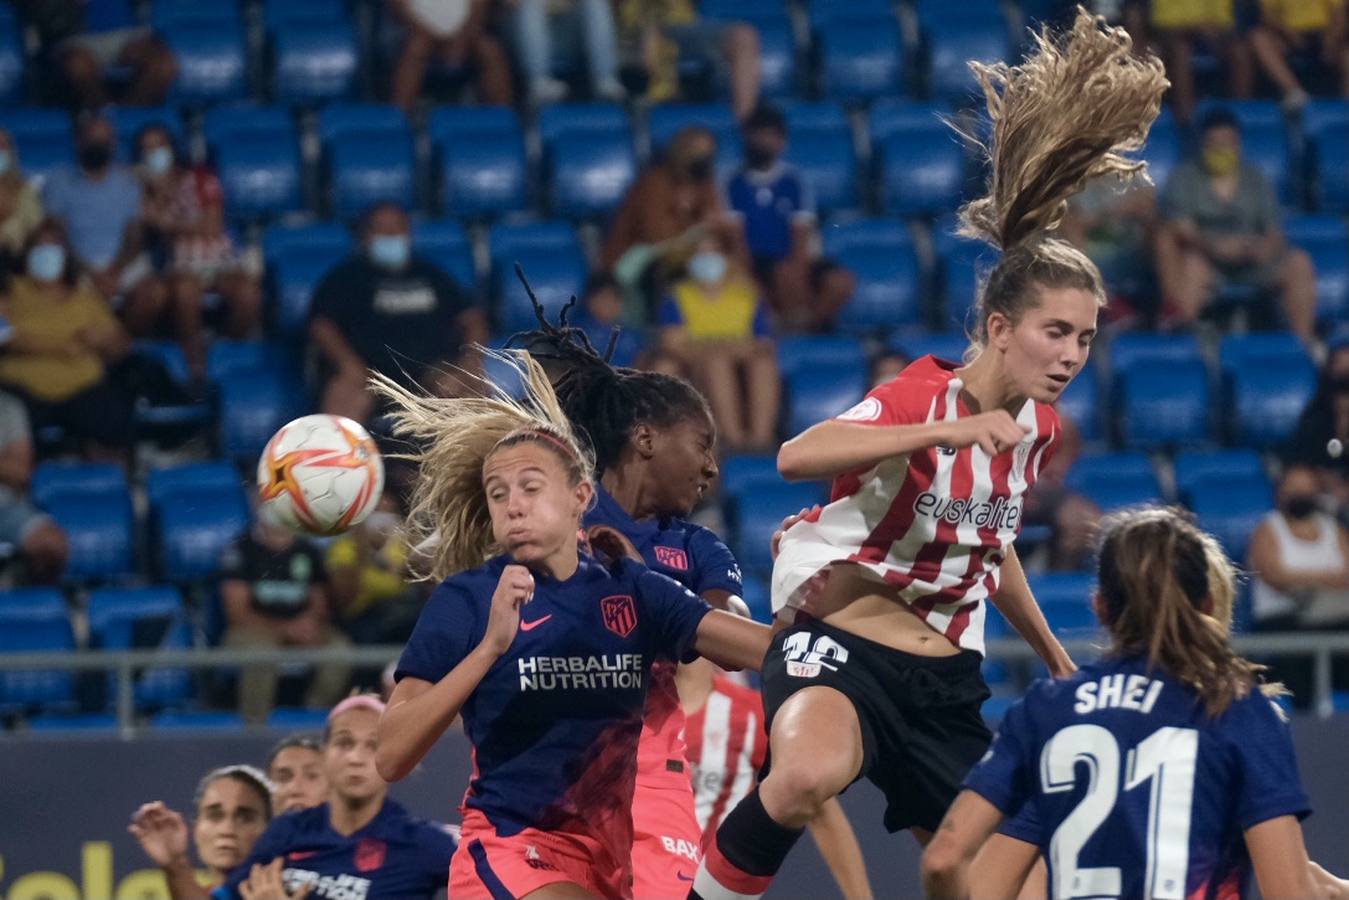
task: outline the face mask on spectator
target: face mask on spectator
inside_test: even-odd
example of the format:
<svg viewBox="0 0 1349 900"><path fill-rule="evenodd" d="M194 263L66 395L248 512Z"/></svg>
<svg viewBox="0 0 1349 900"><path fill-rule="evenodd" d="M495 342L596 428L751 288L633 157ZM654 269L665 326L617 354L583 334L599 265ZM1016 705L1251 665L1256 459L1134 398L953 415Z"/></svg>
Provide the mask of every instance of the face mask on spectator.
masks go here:
<svg viewBox="0 0 1349 900"><path fill-rule="evenodd" d="M99 170L105 167L111 162L113 153L111 144L100 142L93 142L80 147L78 156L80 164L85 170Z"/></svg>
<svg viewBox="0 0 1349 900"><path fill-rule="evenodd" d="M11 169L13 161L13 157L11 151L0 148L0 175L7 174Z"/></svg>
<svg viewBox="0 0 1349 900"><path fill-rule="evenodd" d="M386 538L394 532L400 523L400 518L396 513L382 510L376 510L369 515L366 520L366 526L373 534Z"/></svg>
<svg viewBox="0 0 1349 900"><path fill-rule="evenodd" d="M1281 505L1281 510L1287 517L1297 520L1305 519L1316 513L1318 506L1318 501L1316 495L1306 494L1289 495Z"/></svg>
<svg viewBox="0 0 1349 900"><path fill-rule="evenodd" d="M776 160L776 153L773 147L751 143L746 146L746 161L751 169L760 170L765 170L771 167Z"/></svg>
<svg viewBox="0 0 1349 900"><path fill-rule="evenodd" d="M1203 163L1206 170L1211 174L1218 177L1230 175L1237 171L1239 164L1239 154L1235 149L1220 147L1212 147L1203 151Z"/></svg>
<svg viewBox="0 0 1349 900"><path fill-rule="evenodd" d="M707 157L700 157L690 161L686 167L686 172L687 176L690 180L700 182L709 180L713 172L713 159L709 156Z"/></svg>
<svg viewBox="0 0 1349 900"><path fill-rule="evenodd" d="M1329 379L1328 386L1331 393L1336 394L1349 394L1349 375L1343 375L1339 376L1333 376Z"/></svg>
<svg viewBox="0 0 1349 900"><path fill-rule="evenodd" d="M27 268L30 275L36 280L46 282L54 281L60 277L65 267L66 259L66 252L64 247L59 244L40 244L33 247L29 252L27 259Z"/></svg>
<svg viewBox="0 0 1349 900"><path fill-rule="evenodd" d="M376 235L371 238L369 248L370 256L376 264L387 269L396 270L403 268L407 264L410 254L410 245L409 238L404 235Z"/></svg>
<svg viewBox="0 0 1349 900"><path fill-rule="evenodd" d="M162 146L153 148L146 153L143 160L143 166L150 175L157 176L165 174L172 168L174 157L172 149L168 147Z"/></svg>
<svg viewBox="0 0 1349 900"><path fill-rule="evenodd" d="M688 272L695 279L703 284L712 285L721 282L727 272L727 260L723 254L713 251L702 251L695 254L690 260L688 266Z"/></svg>

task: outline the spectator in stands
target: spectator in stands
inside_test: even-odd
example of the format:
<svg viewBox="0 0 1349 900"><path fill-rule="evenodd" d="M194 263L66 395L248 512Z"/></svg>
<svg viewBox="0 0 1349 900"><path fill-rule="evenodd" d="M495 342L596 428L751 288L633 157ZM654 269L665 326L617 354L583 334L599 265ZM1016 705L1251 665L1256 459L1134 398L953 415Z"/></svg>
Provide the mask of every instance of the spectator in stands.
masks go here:
<svg viewBox="0 0 1349 900"><path fill-rule="evenodd" d="M1330 495L1341 509L1349 509L1349 328L1333 336L1329 342L1327 356L1321 370L1317 390L1301 415L1286 454L1292 462L1313 468L1320 476L1321 490Z"/></svg>
<svg viewBox="0 0 1349 900"><path fill-rule="evenodd" d="M1349 532L1323 510L1315 471L1307 466L1293 464L1286 469L1278 485L1275 510L1267 514L1252 536L1247 559L1254 578L1253 613L1255 627L1266 632L1308 629L1343 629L1349 626ZM1283 679L1305 704L1311 693L1311 664L1306 658L1275 659L1275 676Z"/></svg>
<svg viewBox="0 0 1349 900"><path fill-rule="evenodd" d="M726 192L731 207L743 217L746 240L755 271L783 328L794 331L825 331L855 291L856 282L851 273L818 256L817 219L812 189L799 171L781 160L787 145L787 120L779 108L761 103L744 123L745 163L730 179Z"/></svg>
<svg viewBox="0 0 1349 900"><path fill-rule="evenodd" d="M381 203L368 212L361 227L362 246L325 276L314 292L309 332L324 367L321 410L366 422L374 411L374 399L367 389L369 373L377 372L409 386L415 383L446 396L466 390L450 367L476 372L481 368L476 356L467 346L487 340L486 320L449 275L433 263L412 251L409 219L396 203Z"/></svg>
<svg viewBox="0 0 1349 900"><path fill-rule="evenodd" d="M616 0L622 53L627 63L645 73L647 80L646 99L653 104L680 98L679 64L681 60L695 59L719 82L729 82L732 107L738 120L747 117L757 104L760 86L758 33L751 24L714 22L699 19L696 0Z"/></svg>
<svg viewBox="0 0 1349 900"><path fill-rule="evenodd" d="M1193 58L1196 44L1202 42L1222 56L1227 67L1226 83L1231 98L1247 98L1252 96L1254 85L1254 67L1250 47L1238 30L1236 0L1152 0L1152 25L1164 52L1167 74L1172 83L1172 104L1177 120L1188 125L1193 115L1196 97Z"/></svg>
<svg viewBox="0 0 1349 900"><path fill-rule="evenodd" d="M408 547L399 532L402 519L394 494L385 493L376 509L360 524L333 542L328 549L326 557L327 580L342 627L356 643L377 644L401 644L406 642L416 622L421 606L410 587Z"/></svg>
<svg viewBox="0 0 1349 900"><path fill-rule="evenodd" d="M261 293L256 266L248 265L225 226L223 192L217 176L207 167L188 168L175 145L172 133L162 125L152 124L142 129L136 139L138 170L143 186L143 215L148 247L163 260L168 271L172 325L194 375L204 375L206 344L204 329L205 296L209 292L223 299L224 317L221 331L232 339L254 338L261 324Z"/></svg>
<svg viewBox="0 0 1349 900"><path fill-rule="evenodd" d="M1101 176L1090 181L1082 191L1071 198L1059 230L1060 235L1084 252L1100 269L1112 301L1108 314L1117 321L1133 312L1151 320L1157 314L1156 283L1152 253L1159 221L1154 187L1138 178L1122 184L1116 176Z"/></svg>
<svg viewBox="0 0 1349 900"><path fill-rule="evenodd" d="M1201 126L1201 158L1177 166L1161 196L1164 223L1157 240L1157 266L1164 296L1165 314L1181 325L1196 321L1221 289L1256 290L1260 300L1250 311L1260 324L1273 325L1279 316L1271 302L1275 297L1290 328L1307 342L1314 340L1316 290L1314 266L1305 251L1289 247L1284 238L1279 204L1273 187L1258 167L1242 160L1240 134L1236 118L1229 110L1218 108L1207 114Z"/></svg>
<svg viewBox="0 0 1349 900"><path fill-rule="evenodd" d="M326 801L329 789L328 777L323 764L322 746L317 736L309 734L291 734L279 741L269 753L266 768L267 780L273 785L272 810L274 815L315 807Z"/></svg>
<svg viewBox="0 0 1349 900"><path fill-rule="evenodd" d="M516 0L514 22L522 69L527 80L530 101L540 105L561 100L567 96L567 85L552 76L554 33L579 32L590 78L593 96L600 100L619 101L624 99L625 91L617 75L617 49L613 10L610 0L572 0L561 4L547 0ZM558 28L559 13L574 24L571 29Z"/></svg>
<svg viewBox="0 0 1349 900"><path fill-rule="evenodd" d="M765 307L753 278L740 266L726 237L711 231L701 238L688 265L688 277L676 283L661 308L659 347L662 359L657 367L694 380L708 398L722 442L733 452L769 453L776 446L781 380Z"/></svg>
<svg viewBox="0 0 1349 900"><path fill-rule="evenodd" d="M79 109L98 109L112 100L132 106L156 105L163 102L177 73L177 62L170 48L148 28L142 26L134 19L133 4L120 0L83 0L76 2L61 0L22 0L18 4L23 10L26 21L36 29L43 56L58 72L69 91L69 102ZM125 89L109 91L109 81ZM129 80L121 74L130 71Z"/></svg>
<svg viewBox="0 0 1349 900"><path fill-rule="evenodd" d="M869 371L869 383L871 389L894 380L911 361L908 357L897 349L887 348L872 361Z"/></svg>
<svg viewBox="0 0 1349 900"><path fill-rule="evenodd" d="M492 0L387 0L390 13L405 29L404 41L392 74L391 102L410 112L414 107L428 67L434 56L454 70L472 69L480 101L487 104L511 106L514 98L510 62L500 43L487 28Z"/></svg>
<svg viewBox="0 0 1349 900"><path fill-rule="evenodd" d="M1256 60L1264 72L1283 94L1283 107L1290 112L1299 112L1310 98L1290 64L1290 57L1309 70L1329 70L1338 80L1338 87L1343 96L1349 97L1349 9L1343 0L1261 0L1259 22L1250 30L1250 40Z"/></svg>
<svg viewBox="0 0 1349 900"><path fill-rule="evenodd" d="M662 297L671 278L682 270L701 234L712 230L734 239L736 257L747 263L740 223L726 208L714 179L716 137L704 127L690 126L676 133L656 163L646 168L629 189L620 206L600 256L601 268L614 274L629 295L642 295L648 302ZM628 316L646 322L650 310L643 308Z"/></svg>
<svg viewBox="0 0 1349 900"><path fill-rule="evenodd" d="M129 330L138 336L151 334L168 298L163 281L157 276L144 240L141 185L132 171L114 161L116 149L114 126L108 119L96 116L84 120L77 129L77 168L56 171L44 186L43 201L49 214L61 218L69 230L71 248L101 294L108 299L123 298L122 316Z"/></svg>
<svg viewBox="0 0 1349 900"><path fill-rule="evenodd" d="M91 457L124 461L123 453L132 440L132 403L109 376L109 368L128 355L130 339L72 253L63 224L49 217L33 232L25 249L25 274L14 278L0 309L13 331L0 354L0 383L24 401L35 430L54 424L85 443L86 451Z"/></svg>
<svg viewBox="0 0 1349 900"><path fill-rule="evenodd" d="M32 505L27 495L34 464L33 442L28 416L23 403L11 395L0 392L0 543L13 548L24 562L26 581L41 584L58 582L65 566L69 550L65 534L52 518Z"/></svg>
<svg viewBox="0 0 1349 900"><path fill-rule="evenodd" d="M22 270L23 252L30 235L43 218L43 208L37 188L25 178L21 170L17 147L8 131L0 128L0 290L11 274Z"/></svg>
<svg viewBox="0 0 1349 900"><path fill-rule="evenodd" d="M1103 512L1093 501L1067 487L1065 479L1075 460L1081 455L1082 443L1081 434L1073 420L1060 409L1061 438L1055 453L1039 472L1035 491L1027 495L1022 517L1023 524L1029 526L1046 526L1050 531L1048 567L1056 571L1082 571L1090 568Z"/></svg>
<svg viewBox="0 0 1349 900"><path fill-rule="evenodd" d="M226 622L223 645L239 648L282 647L346 647L350 642L336 626L321 553L291 530L268 520L265 508L259 511L253 528L235 542L222 559L220 588ZM274 704L278 677L274 665L251 665L244 667L239 684L240 713L250 724L264 721ZM309 706L329 706L341 698L349 686L350 668L344 661L317 665L304 702Z"/></svg>

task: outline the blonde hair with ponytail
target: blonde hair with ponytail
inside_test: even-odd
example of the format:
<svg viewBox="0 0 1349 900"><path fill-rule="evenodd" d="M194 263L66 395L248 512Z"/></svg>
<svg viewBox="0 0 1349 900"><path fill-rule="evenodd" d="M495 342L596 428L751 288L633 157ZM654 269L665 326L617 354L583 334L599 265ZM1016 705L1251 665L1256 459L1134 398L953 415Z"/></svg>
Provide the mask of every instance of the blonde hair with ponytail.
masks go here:
<svg viewBox="0 0 1349 900"><path fill-rule="evenodd" d="M519 350L495 351L477 348L482 355L510 365L520 373L524 386L523 396L517 400L488 380L462 371L456 374L481 390L481 396L442 398L413 393L383 375L372 375L371 383L376 393L391 403L394 433L419 448L399 456L419 464L404 530L408 545L421 551L414 578L442 580L458 572L477 567L498 551L482 481L484 464L496 450L524 443L537 443L556 455L573 484L589 480L594 460L578 441L542 367L528 352Z"/></svg>

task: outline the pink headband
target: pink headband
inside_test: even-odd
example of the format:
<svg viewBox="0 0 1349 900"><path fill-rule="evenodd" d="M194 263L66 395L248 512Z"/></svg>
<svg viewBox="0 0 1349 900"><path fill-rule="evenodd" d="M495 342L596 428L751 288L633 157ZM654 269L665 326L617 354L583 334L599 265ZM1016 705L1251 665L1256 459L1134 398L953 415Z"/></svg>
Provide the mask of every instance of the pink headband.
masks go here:
<svg viewBox="0 0 1349 900"><path fill-rule="evenodd" d="M568 459L576 460L576 453L567 443L545 430L536 428L529 428L516 433L515 435L508 435L508 437L514 436L521 437L525 435L544 439L562 450Z"/></svg>
<svg viewBox="0 0 1349 900"><path fill-rule="evenodd" d="M381 715L385 709L385 704L378 698L369 694L359 694L344 699L332 708L326 720L330 724L337 716L354 709L367 709Z"/></svg>

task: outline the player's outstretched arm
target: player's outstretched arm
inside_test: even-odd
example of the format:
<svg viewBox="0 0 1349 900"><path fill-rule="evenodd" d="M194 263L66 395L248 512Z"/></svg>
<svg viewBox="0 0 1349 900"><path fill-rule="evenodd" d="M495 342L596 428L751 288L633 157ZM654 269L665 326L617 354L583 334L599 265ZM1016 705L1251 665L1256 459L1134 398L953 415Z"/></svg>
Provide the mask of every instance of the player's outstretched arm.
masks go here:
<svg viewBox="0 0 1349 900"><path fill-rule="evenodd" d="M163 872L172 900L208 900L208 892L197 882L195 873L188 856L189 829L182 816L159 801L142 805L133 816L128 829L147 855Z"/></svg>
<svg viewBox="0 0 1349 900"><path fill-rule="evenodd" d="M1001 568L1000 587L991 599L994 605L1045 663L1052 677L1064 677L1076 671L1076 666L1053 633L1034 598L1014 547L1009 547Z"/></svg>
<svg viewBox="0 0 1349 900"><path fill-rule="evenodd" d="M435 683L413 677L405 677L396 686L379 723L376 766L380 776L389 782L399 781L411 772L459 714L463 706L491 667L509 648L519 628L521 606L533 597L534 581L528 569L518 565L508 565L504 569L492 598L488 622L482 640L449 672Z"/></svg>
<svg viewBox="0 0 1349 900"><path fill-rule="evenodd" d="M768 649L772 633L770 628L730 612L714 609L703 617L698 627L694 648L698 654L727 669L746 669L759 672Z"/></svg>
<svg viewBox="0 0 1349 900"><path fill-rule="evenodd" d="M845 900L870 900L873 896L861 850L852 827L837 798L830 798L820 809L816 816L808 825L813 839L822 857L828 866Z"/></svg>
<svg viewBox="0 0 1349 900"><path fill-rule="evenodd" d="M1266 900L1298 900L1302 898L1325 898L1330 892L1315 884L1299 821L1295 816L1287 815L1270 819L1253 826L1243 832L1262 897Z"/></svg>
<svg viewBox="0 0 1349 900"><path fill-rule="evenodd" d="M928 900L967 900L970 896L969 871L975 856L1004 819L1002 812L985 798L974 791L964 790L958 796L925 850L922 859L922 876Z"/></svg>
<svg viewBox="0 0 1349 900"><path fill-rule="evenodd" d="M834 419L818 423L781 446L777 460L779 473L788 481L827 479L851 471L870 468L889 458L935 446L962 448L978 444L991 456L1013 447L1029 432L1028 428L1019 424L1004 410L1000 409L951 421L917 424L871 425Z"/></svg>

